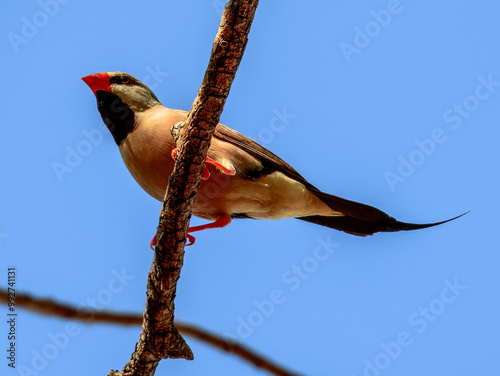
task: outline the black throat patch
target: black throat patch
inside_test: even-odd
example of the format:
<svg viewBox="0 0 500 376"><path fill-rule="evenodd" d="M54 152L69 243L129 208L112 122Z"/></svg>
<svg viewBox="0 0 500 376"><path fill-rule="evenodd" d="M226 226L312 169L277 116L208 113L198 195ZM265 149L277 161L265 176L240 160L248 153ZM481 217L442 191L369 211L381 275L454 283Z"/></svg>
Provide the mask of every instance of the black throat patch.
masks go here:
<svg viewBox="0 0 500 376"><path fill-rule="evenodd" d="M96 94L98 109L104 122L111 133L117 145L119 145L135 127L134 116L134 112L117 96L109 92L98 90Z"/></svg>

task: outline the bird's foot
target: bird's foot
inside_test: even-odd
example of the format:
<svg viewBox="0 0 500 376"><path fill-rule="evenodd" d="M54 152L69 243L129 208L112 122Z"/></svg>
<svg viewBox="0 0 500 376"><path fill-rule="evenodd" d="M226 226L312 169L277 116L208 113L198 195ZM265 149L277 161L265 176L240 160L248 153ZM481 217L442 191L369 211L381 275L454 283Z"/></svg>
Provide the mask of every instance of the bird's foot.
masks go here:
<svg viewBox="0 0 500 376"><path fill-rule="evenodd" d="M230 175L235 175L236 171L234 169L230 169L217 162L211 158L207 156L206 159L205 163L208 163L213 165L219 169L223 174Z"/></svg>
<svg viewBox="0 0 500 376"><path fill-rule="evenodd" d="M231 223L231 218L229 214L222 214L217 217L216 221L207 224L196 226L191 227L188 229L187 240L190 242L185 245L190 246L194 244L196 240L194 236L190 235L189 233L203 230L207 229L220 228L224 227ZM156 234L150 243L150 247L153 251L157 243Z"/></svg>
<svg viewBox="0 0 500 376"><path fill-rule="evenodd" d="M217 228L222 228L226 226L230 223L231 223L231 218L229 214L223 214L218 216L216 220L214 222L202 225L190 227L188 230L188 233L196 232L201 230Z"/></svg>
<svg viewBox="0 0 500 376"><path fill-rule="evenodd" d="M194 244L196 239L192 235L188 234L186 236L188 241L190 242L185 245L186 246L190 246ZM157 243L156 234L151 241L150 243L150 247L153 251Z"/></svg>
<svg viewBox="0 0 500 376"><path fill-rule="evenodd" d="M231 169L228 168L217 162L211 158L207 156L205 162L210 164L214 166L220 170L223 174L230 175L235 175L235 170ZM210 173L208 169L204 163L203 167L203 171L201 177L202 180L208 180L210 176ZM176 147L172 151L172 158L175 159L178 152Z"/></svg>

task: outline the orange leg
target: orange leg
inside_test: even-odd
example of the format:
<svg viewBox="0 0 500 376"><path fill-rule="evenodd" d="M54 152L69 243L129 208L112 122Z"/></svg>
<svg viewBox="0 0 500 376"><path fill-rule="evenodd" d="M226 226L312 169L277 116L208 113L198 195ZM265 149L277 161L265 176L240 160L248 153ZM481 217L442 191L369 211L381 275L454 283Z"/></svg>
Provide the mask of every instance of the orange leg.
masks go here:
<svg viewBox="0 0 500 376"><path fill-rule="evenodd" d="M231 218L229 214L222 214L217 217L216 221L207 224L196 226L190 227L188 230L187 238L190 242L185 246L192 246L195 242L195 238L191 235L189 233L195 232L207 229L220 228L227 226L231 222ZM152 240L149 247L153 250L156 245L156 235Z"/></svg>
<svg viewBox="0 0 500 376"><path fill-rule="evenodd" d="M231 218L229 214L222 214L217 217L216 221L207 224L196 226L191 227L188 229L188 233L196 232L199 231L207 229L220 228L224 227L231 223Z"/></svg>
<svg viewBox="0 0 500 376"><path fill-rule="evenodd" d="M207 156L205 162L213 165L223 172L224 174L229 175L235 175L235 170L233 170L229 169L215 161L209 157Z"/></svg>
<svg viewBox="0 0 500 376"><path fill-rule="evenodd" d="M218 168L221 172L227 175L235 175L235 171L227 168L215 161L211 158L207 156L205 162L213 165ZM210 177L210 173L208 169L204 163L203 167L203 171L201 177L202 180L206 180ZM178 152L176 147L172 151L172 158L175 159Z"/></svg>

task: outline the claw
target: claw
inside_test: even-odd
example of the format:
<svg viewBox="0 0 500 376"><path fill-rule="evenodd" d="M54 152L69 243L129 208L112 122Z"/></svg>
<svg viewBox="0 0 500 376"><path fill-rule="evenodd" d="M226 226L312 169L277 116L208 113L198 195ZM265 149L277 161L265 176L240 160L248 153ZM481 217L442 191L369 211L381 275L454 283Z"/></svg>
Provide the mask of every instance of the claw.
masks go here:
<svg viewBox="0 0 500 376"><path fill-rule="evenodd" d="M190 243L186 243L185 246L190 246L194 244L196 239L195 238L195 237L189 234L187 234L187 239L189 242ZM150 247L154 252L154 247L155 247L157 243L156 238L156 234L151 241L150 243Z"/></svg>
<svg viewBox="0 0 500 376"><path fill-rule="evenodd" d="M190 246L194 244L196 239L195 238L195 237L189 234L187 234L187 240L189 240L189 243L186 243L186 246Z"/></svg>
<svg viewBox="0 0 500 376"><path fill-rule="evenodd" d="M208 180L210 176L210 173L208 169L204 163L203 168L202 174L200 178L202 180Z"/></svg>

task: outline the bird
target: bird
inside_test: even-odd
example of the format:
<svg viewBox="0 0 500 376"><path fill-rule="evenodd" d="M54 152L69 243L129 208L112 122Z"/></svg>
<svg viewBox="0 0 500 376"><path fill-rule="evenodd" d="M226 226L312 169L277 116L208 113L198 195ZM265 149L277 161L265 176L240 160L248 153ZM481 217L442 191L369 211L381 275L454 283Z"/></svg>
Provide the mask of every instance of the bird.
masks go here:
<svg viewBox="0 0 500 376"><path fill-rule="evenodd" d="M277 220L287 218L294 218L359 236L367 236L379 232L391 232L423 229L451 221L465 214L439 222L420 224L401 222L374 207L326 193L315 187L286 162L253 140L226 126L219 123L215 129L204 165L200 183L192 210L193 215L212 222L202 225L190 227L187 236L191 246L195 240L191 233L207 229L225 227L234 219L244 218ZM95 94L99 113L118 147L124 163L135 180L153 198L162 201L174 166L177 147L170 131L172 126L187 119L188 112L165 107L147 85L128 73L116 71L91 74L81 78ZM155 245L154 237L150 247Z"/></svg>

